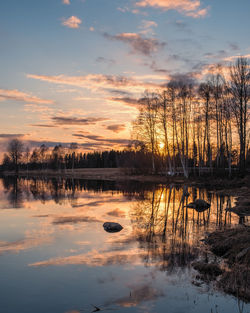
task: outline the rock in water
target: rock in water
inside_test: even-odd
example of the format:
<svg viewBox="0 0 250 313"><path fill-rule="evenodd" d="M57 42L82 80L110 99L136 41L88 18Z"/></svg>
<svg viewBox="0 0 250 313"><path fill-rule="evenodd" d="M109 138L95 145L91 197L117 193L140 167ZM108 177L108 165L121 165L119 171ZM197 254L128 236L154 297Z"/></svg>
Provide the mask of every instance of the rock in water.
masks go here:
<svg viewBox="0 0 250 313"><path fill-rule="evenodd" d="M186 207L188 208L192 208L196 210L198 212L202 212L206 210L210 207L210 204L208 203L202 199L197 199L193 202L189 203Z"/></svg>
<svg viewBox="0 0 250 313"><path fill-rule="evenodd" d="M118 232L122 230L123 228L119 223L111 222L105 222L103 225L105 231L112 233L114 232Z"/></svg>

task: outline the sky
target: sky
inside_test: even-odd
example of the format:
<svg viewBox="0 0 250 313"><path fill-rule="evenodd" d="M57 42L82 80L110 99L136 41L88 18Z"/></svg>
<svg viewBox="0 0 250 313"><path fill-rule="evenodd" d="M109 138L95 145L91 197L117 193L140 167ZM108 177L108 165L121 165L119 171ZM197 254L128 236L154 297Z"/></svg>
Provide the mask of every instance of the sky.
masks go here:
<svg viewBox="0 0 250 313"><path fill-rule="evenodd" d="M68 0L0 0L0 37L1 41L0 60L0 150L4 151L9 140L19 138L31 147L39 146L44 143L51 147L59 143L66 146L75 141L86 151L120 149L126 146L131 137L131 123L136 117L138 113L137 99L143 96L144 90L157 90L172 78L184 75L200 80L206 76L212 64L230 62L237 56L250 56L250 44L249 37L250 21L249 17L250 7L250 0Z"/></svg>

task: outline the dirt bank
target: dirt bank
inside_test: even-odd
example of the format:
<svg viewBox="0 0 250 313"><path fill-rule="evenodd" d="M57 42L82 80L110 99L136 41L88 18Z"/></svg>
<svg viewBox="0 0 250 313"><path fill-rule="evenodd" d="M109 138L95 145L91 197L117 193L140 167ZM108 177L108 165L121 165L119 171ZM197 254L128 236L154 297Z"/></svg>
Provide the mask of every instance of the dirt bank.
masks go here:
<svg viewBox="0 0 250 313"><path fill-rule="evenodd" d="M218 286L226 292L232 294L249 302L250 300L250 227L246 226L240 226L234 229L229 229L224 231L220 231L212 233L206 238L206 242L209 246L212 252L216 255L221 257L226 260L229 268L226 268L218 281Z"/></svg>
<svg viewBox="0 0 250 313"><path fill-rule="evenodd" d="M193 268L199 272L193 284L199 286L202 284L198 281L203 281L207 283L213 281L216 288L225 292L226 293L231 294L246 302L250 302L250 227L240 225L242 226L237 227L237 228L214 232L208 235L205 241L208 247L218 258L211 257L204 260L201 260L192 264Z"/></svg>
<svg viewBox="0 0 250 313"><path fill-rule="evenodd" d="M240 218L241 225L235 228L216 231L208 235L205 239L206 247L215 255L219 257L215 260L206 260L194 263L193 267L201 274L197 276L205 281L215 281L215 285L221 290L229 294L231 294L250 303L250 226L244 225L250 215L250 177L249 175L244 178L230 181L224 181L224 187L220 188L222 185L220 180L214 181L218 193L222 195L230 195L236 197L235 206L227 210L236 213Z"/></svg>

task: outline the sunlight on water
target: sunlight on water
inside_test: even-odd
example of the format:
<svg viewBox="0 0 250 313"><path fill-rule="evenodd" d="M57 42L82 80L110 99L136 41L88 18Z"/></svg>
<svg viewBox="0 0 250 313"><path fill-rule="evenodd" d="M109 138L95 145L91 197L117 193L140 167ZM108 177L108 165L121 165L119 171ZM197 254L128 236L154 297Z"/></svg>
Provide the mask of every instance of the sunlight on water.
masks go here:
<svg viewBox="0 0 250 313"><path fill-rule="evenodd" d="M1 276L0 311L6 313L66 313L93 312L99 309L108 311L131 312L172 312L180 313L195 312L222 313L249 312L249 306L231 296L223 294L214 288L212 283L195 285L194 281L197 274L191 267L191 263L198 258L211 257L201 241L207 233L219 228L230 227L239 223L239 216L224 210L233 206L234 200L231 196L223 196L193 187L153 186L132 183L120 184L113 182L73 180L17 180L13 179L0 180L0 254ZM185 206L197 198L201 198L212 204L211 208L200 213ZM122 231L115 233L106 233L102 226L104 222L119 222L123 227Z"/></svg>

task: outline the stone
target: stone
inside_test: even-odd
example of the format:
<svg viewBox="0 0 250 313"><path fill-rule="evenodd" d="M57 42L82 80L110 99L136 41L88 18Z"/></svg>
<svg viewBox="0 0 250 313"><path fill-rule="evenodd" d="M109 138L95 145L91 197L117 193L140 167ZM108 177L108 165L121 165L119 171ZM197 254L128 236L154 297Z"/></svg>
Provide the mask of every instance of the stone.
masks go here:
<svg viewBox="0 0 250 313"><path fill-rule="evenodd" d="M192 208L194 209L198 212L202 212L206 210L210 207L210 204L202 199L197 199L193 202L189 203L186 207L188 208Z"/></svg>
<svg viewBox="0 0 250 313"><path fill-rule="evenodd" d="M111 222L105 222L103 225L105 231L112 233L114 232L118 232L122 230L123 228L119 223Z"/></svg>

